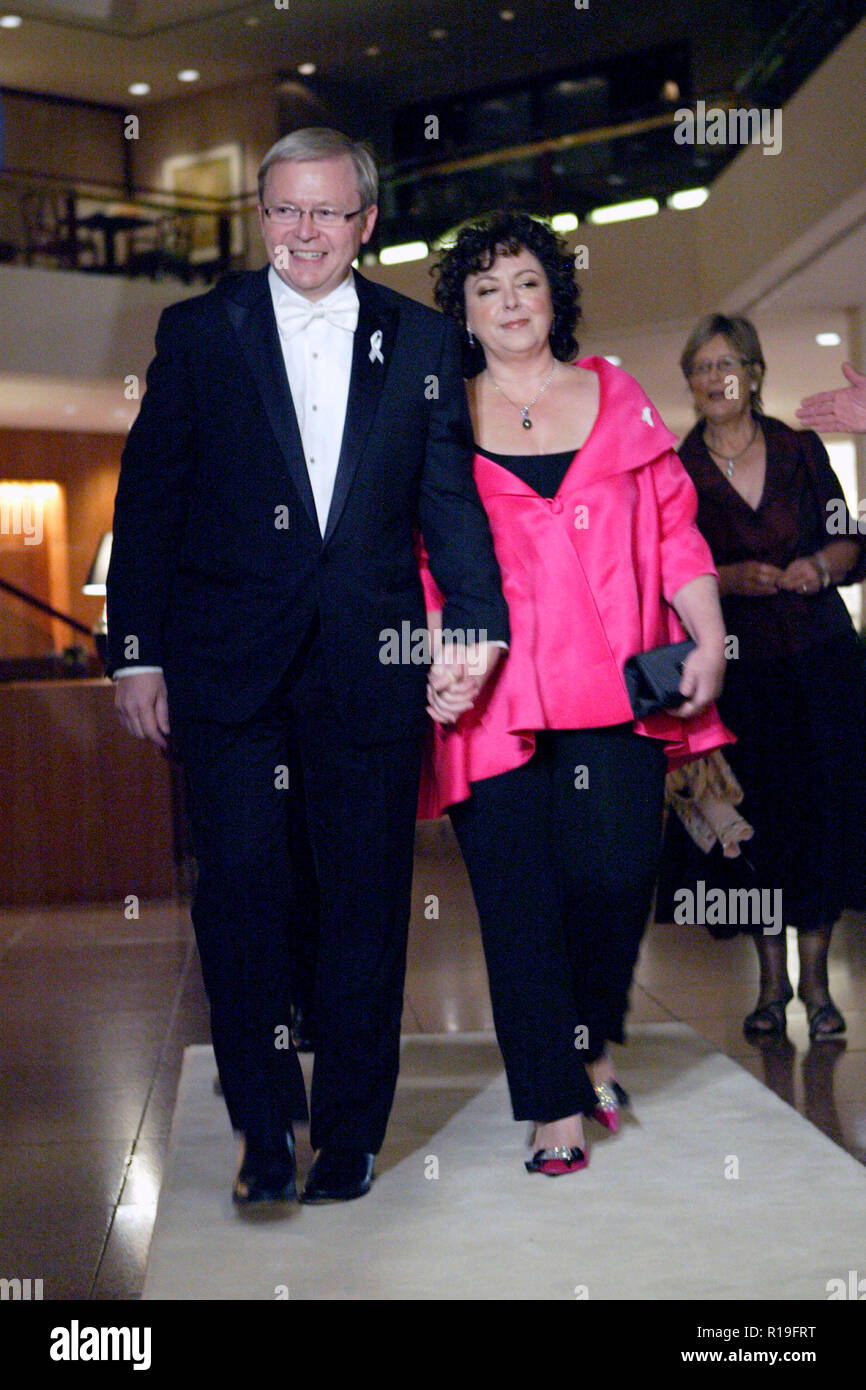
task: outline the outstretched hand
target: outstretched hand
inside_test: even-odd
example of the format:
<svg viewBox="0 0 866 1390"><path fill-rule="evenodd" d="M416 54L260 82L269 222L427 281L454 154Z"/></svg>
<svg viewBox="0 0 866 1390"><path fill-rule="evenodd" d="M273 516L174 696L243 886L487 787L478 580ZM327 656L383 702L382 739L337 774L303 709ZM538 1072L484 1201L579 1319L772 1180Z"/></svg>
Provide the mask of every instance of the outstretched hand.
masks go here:
<svg viewBox="0 0 866 1390"><path fill-rule="evenodd" d="M866 431L866 374L859 373L847 362L842 369L847 380L851 383L849 387L815 394L802 401L796 415L807 428L825 432L859 433Z"/></svg>

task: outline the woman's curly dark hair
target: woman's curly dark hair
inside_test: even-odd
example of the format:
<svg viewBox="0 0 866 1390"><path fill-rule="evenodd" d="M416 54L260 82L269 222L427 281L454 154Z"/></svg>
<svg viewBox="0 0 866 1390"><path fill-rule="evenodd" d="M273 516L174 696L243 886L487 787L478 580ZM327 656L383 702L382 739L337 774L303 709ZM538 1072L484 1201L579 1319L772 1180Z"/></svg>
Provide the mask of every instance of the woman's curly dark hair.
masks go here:
<svg viewBox="0 0 866 1390"><path fill-rule="evenodd" d="M550 344L554 357L561 361L572 361L579 351L574 333L581 316L579 289L574 277L574 261L563 240L538 219L524 213L494 212L461 227L454 245L445 251L431 272L436 278L433 297L442 311L461 325L463 332L464 377L471 379L485 368L485 355L480 343L470 345L466 324L464 287L467 277L488 269L499 254L514 255L523 250L531 252L543 267L550 289L553 307L553 322L550 332Z"/></svg>

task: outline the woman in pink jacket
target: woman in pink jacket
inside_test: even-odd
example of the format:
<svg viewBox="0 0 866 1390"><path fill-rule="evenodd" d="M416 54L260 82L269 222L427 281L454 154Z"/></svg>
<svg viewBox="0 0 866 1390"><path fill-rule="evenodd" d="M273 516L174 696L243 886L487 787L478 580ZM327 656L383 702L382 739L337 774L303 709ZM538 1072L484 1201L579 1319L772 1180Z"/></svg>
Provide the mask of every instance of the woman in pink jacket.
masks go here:
<svg viewBox="0 0 866 1390"><path fill-rule="evenodd" d="M437 266L436 302L465 330L465 374L476 443L475 478L490 521L513 628L509 653L478 699L470 660L457 681L441 655L430 670L429 707L436 729L420 813L449 811L468 869L481 924L497 1035L504 1058L515 1119L536 1123L528 1169L556 1175L586 1166L582 1117L590 1115L615 1132L620 1104L628 1103L607 1052L608 1041L622 1042L629 987L657 873L666 767L729 741L712 705L722 685L724 633L711 554L695 525L696 493L673 449L674 439L635 380L601 358L575 360L579 306L571 256L543 223L524 215L499 214L463 230ZM635 722L622 674L628 657L684 638L684 627L698 644L684 663L677 715L662 711ZM423 572L433 628L442 600L425 563Z"/></svg>

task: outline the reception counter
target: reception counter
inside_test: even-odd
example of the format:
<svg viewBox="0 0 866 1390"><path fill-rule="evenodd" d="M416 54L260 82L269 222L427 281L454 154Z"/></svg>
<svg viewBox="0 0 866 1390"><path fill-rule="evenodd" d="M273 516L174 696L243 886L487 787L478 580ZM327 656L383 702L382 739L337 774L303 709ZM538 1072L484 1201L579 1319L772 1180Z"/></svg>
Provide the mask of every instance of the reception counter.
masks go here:
<svg viewBox="0 0 866 1390"><path fill-rule="evenodd" d="M114 686L102 679L0 684L0 905L20 905L166 896L175 892L174 842L171 765L156 748L127 734L113 709Z"/></svg>

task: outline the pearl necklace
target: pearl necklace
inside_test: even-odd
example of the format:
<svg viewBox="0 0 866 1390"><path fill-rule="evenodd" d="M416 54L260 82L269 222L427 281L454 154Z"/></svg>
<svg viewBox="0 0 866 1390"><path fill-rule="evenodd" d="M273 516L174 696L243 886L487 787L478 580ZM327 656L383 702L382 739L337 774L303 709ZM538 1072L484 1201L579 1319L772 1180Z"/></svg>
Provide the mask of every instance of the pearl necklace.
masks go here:
<svg viewBox="0 0 866 1390"><path fill-rule="evenodd" d="M556 361L543 384L530 401L525 406L520 406L509 397L496 382L489 370L487 374L494 388L513 406L521 412L523 429L532 429L532 424L529 414L532 407L546 390L552 380L556 367Z"/></svg>
<svg viewBox="0 0 866 1390"><path fill-rule="evenodd" d="M726 464L725 471L726 477L730 480L733 476L735 464L748 450L754 442L757 436L758 430L758 422L755 420L752 435L744 448L734 455L727 455L712 448L706 438L706 432L704 438L709 452L718 458L724 459Z"/></svg>

